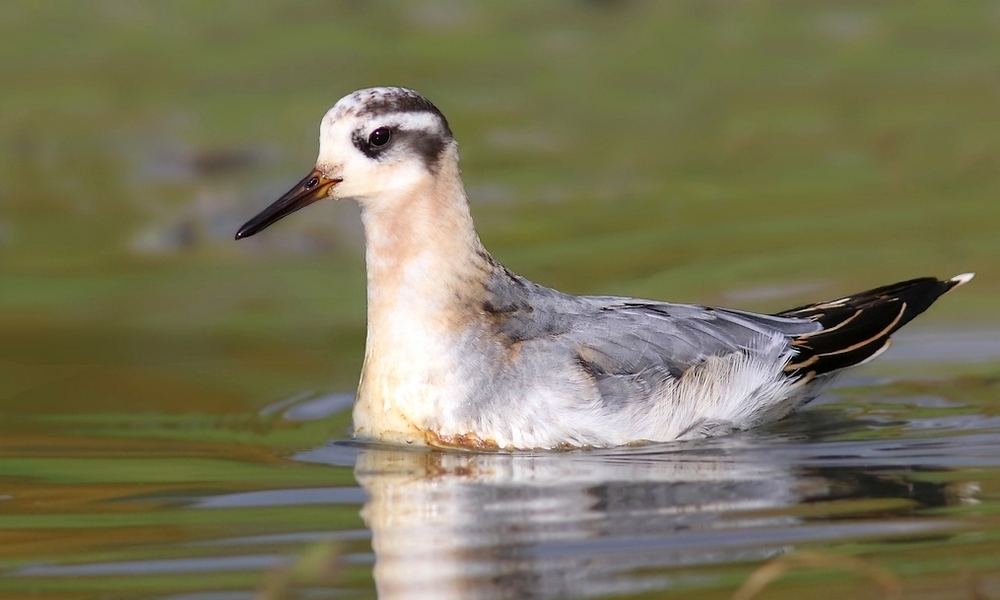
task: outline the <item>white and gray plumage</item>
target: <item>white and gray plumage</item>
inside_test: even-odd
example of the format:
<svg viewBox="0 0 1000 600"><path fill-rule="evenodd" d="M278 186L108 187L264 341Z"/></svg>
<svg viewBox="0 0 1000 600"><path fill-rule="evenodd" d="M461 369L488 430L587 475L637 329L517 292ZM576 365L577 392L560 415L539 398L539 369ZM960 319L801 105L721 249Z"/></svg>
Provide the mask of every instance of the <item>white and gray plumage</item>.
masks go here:
<svg viewBox="0 0 1000 600"><path fill-rule="evenodd" d="M361 206L366 242L368 320L365 359L354 412L355 435L360 438L402 443L518 449L617 445L715 435L775 420L817 395L840 370L872 359L888 347L890 335L932 304L940 295L972 278L970 273L944 281L924 277L773 315L618 297L575 297L533 283L506 270L484 249L475 231L458 165L458 149L446 119L434 105L415 92L401 88L371 88L342 98L321 120L319 155L315 169L289 192L242 227L236 239L253 235L286 215L322 198L355 199Z"/></svg>

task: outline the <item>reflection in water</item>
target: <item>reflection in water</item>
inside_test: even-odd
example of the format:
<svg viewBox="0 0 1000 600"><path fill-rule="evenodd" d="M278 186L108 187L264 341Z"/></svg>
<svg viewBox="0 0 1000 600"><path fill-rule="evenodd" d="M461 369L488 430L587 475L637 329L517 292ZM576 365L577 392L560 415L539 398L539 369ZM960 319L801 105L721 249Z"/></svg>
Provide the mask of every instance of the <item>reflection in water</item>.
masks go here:
<svg viewBox="0 0 1000 600"><path fill-rule="evenodd" d="M846 460L843 451L858 444L833 448L828 444L744 445L733 439L693 449L659 446L627 450L536 454L479 454L364 447L358 451L355 476L369 498L361 514L373 533L372 545L376 555L375 578L380 598L513 598L588 597L702 583L712 574L675 572L665 576L663 568L755 561L792 549L794 544L852 537L916 534L951 526L940 521L908 519L915 507L947 503L943 484L922 483L916 486L897 470L883 475L876 469L866 472L822 465L825 456ZM898 503L881 504L871 516L843 510L852 497L898 498ZM840 520L793 509L801 503L839 500ZM325 463L322 449L299 458ZM891 444L879 450L893 456Z"/></svg>
<svg viewBox="0 0 1000 600"><path fill-rule="evenodd" d="M725 462L617 460L593 456L482 455L364 450L358 458L356 476L370 498L362 514L372 533L376 556L375 577L381 598L514 598L597 595L663 587L665 581L618 575L640 567L760 558L782 547L727 546L725 531L752 525L742 519L724 520L724 514L786 505L793 501L795 481L772 468ZM791 517L777 516L757 518L755 525L780 531ZM670 540L663 535L680 532L690 533ZM717 545L704 537L719 539Z"/></svg>

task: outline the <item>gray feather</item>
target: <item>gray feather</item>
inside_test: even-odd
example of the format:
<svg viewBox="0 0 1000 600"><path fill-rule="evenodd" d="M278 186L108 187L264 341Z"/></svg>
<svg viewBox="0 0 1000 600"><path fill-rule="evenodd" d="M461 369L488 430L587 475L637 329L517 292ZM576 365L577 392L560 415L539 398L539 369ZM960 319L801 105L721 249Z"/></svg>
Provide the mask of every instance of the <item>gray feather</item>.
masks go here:
<svg viewBox="0 0 1000 600"><path fill-rule="evenodd" d="M544 347L545 351L530 354L568 358L593 381L608 408L651 397L669 381L679 378L692 367L712 356L720 357L751 351L778 335L789 340L798 335L816 331L821 326L811 320L778 317L709 307L613 297L568 295L530 282L501 268L492 274L484 307L496 334L510 343Z"/></svg>

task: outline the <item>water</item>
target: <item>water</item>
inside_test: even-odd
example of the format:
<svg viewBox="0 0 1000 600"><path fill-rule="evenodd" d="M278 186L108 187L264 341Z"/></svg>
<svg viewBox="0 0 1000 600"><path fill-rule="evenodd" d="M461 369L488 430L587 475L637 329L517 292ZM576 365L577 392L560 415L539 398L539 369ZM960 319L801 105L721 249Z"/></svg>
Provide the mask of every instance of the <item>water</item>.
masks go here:
<svg viewBox="0 0 1000 600"><path fill-rule="evenodd" d="M198 428L257 430L258 443L274 430L304 421L302 407L343 409L344 395L300 395L253 416L203 423L153 418L91 419L68 428L61 419L40 419L5 428L0 466L3 554L0 587L5 597L228 598L287 597L371 597L376 588L380 598L460 598L667 597L727 597L761 565L804 554L821 558L820 566L800 567L773 586L800 594L812 591L833 597L880 597L880 585L837 561L851 556L881 573L910 598L994 597L1000 588L1000 417L994 416L998 383L991 378L930 379L912 374L907 377L854 379L793 418L763 429L711 440L616 449L543 453L466 453L367 445L335 440L298 452L268 451L252 444L198 442Z"/></svg>
<svg viewBox="0 0 1000 600"><path fill-rule="evenodd" d="M994 2L845 6L841 3L452 2L443 1L212 3L64 3L11 0L0 5L0 598L4 600L238 600L254 598L741 598L765 584L764 597L1000 599L1000 329L995 308L1000 305L1000 146L996 142L997 9ZM770 427L712 440L595 451L477 454L365 446L349 442L350 405L364 350L364 275L356 208L321 203L249 240L233 243L235 229L313 167L318 118L340 95L371 84L407 84L427 94L447 115L461 145L463 169L483 242L513 271L573 293L622 294L774 311L910 277L977 271L977 279L942 300L899 335L893 348L802 412Z"/></svg>

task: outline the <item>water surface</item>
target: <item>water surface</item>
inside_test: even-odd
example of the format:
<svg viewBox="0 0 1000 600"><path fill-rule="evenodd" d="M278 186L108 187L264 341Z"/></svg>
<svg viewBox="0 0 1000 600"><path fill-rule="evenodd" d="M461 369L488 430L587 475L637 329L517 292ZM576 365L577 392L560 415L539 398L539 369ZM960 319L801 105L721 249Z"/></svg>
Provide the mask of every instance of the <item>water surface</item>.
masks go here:
<svg viewBox="0 0 1000 600"><path fill-rule="evenodd" d="M728 597L759 565L804 553L829 557L828 567L798 568L774 586L797 594L817 592L832 597L881 597L882 587L836 561L852 556L884 573L911 597L992 597L1000 567L1000 416L996 416L997 380L983 377L932 378L913 373L908 377L855 379L793 418L763 429L711 440L620 449L537 453L487 453L445 452L331 441L297 453L264 448L265 439L290 423L302 423L303 405L320 414L343 407L344 396L303 395L262 414L216 420L121 417L70 422L60 418L26 420L4 431L0 526L4 540L0 586L6 597L234 598L277 597L292 593L336 597L425 598L686 597ZM255 431L252 443L199 442L195 433L206 430Z"/></svg>

